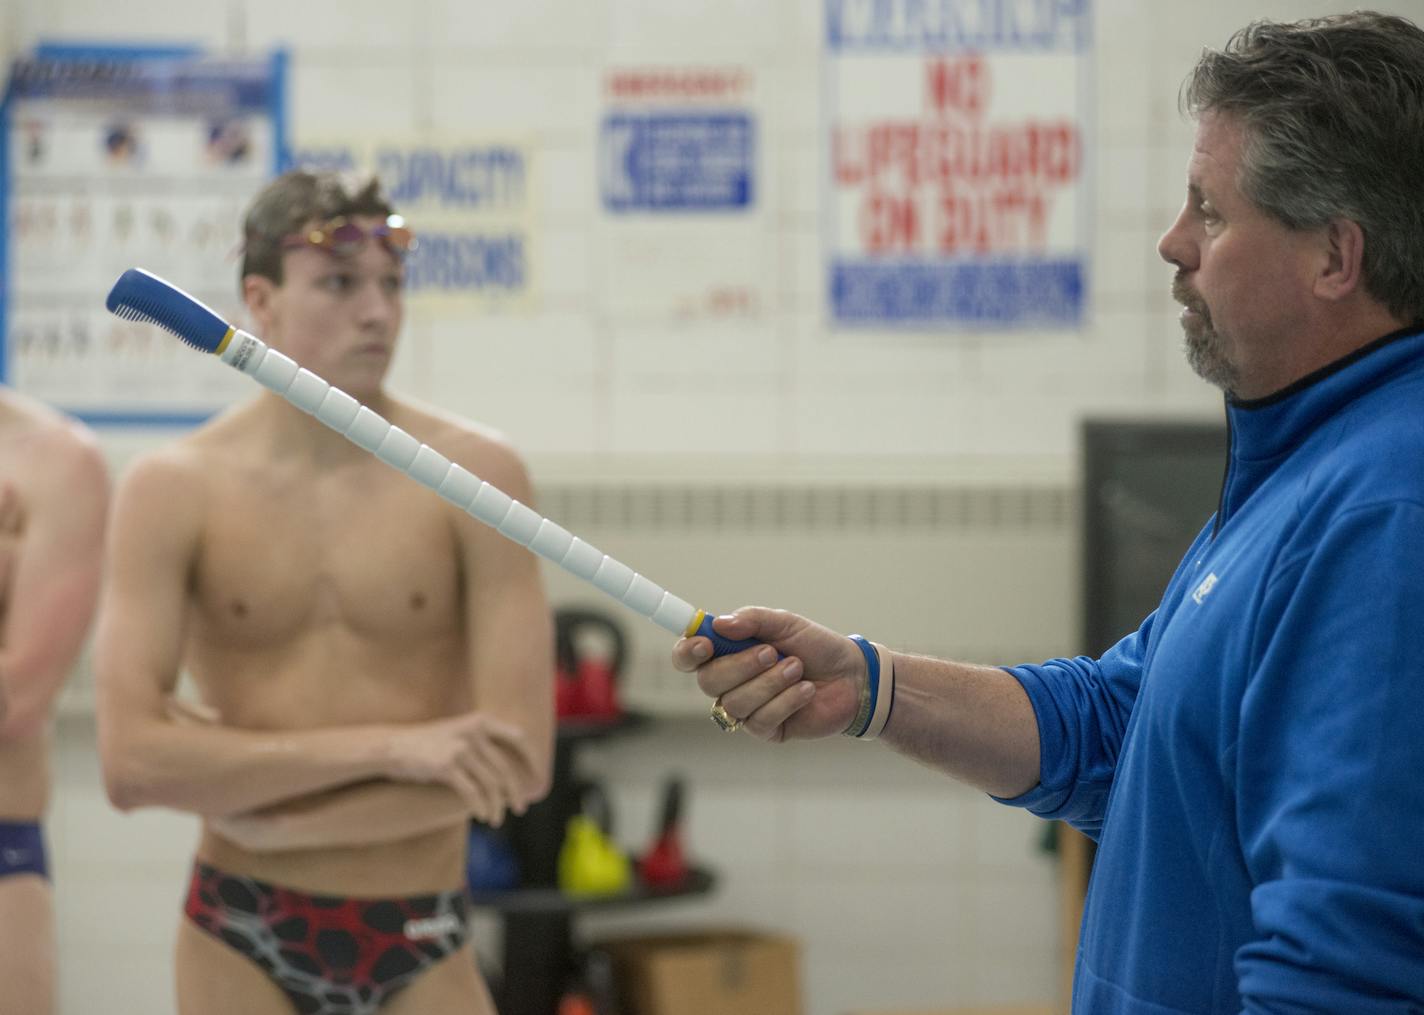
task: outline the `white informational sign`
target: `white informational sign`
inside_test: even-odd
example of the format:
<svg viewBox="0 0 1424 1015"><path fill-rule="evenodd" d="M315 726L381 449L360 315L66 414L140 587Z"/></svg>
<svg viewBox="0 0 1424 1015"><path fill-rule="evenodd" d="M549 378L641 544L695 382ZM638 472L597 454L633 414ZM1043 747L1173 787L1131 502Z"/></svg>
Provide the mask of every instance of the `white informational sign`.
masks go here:
<svg viewBox="0 0 1424 1015"><path fill-rule="evenodd" d="M207 417L242 391L243 378L212 366L157 327L120 320L103 307L108 290L126 268L140 266L167 278L234 321L240 310L237 249L242 208L282 164L284 56L229 61L193 52L138 49L48 47L14 63L0 118L0 195L8 224L0 272L9 284L0 294L0 369L6 382L91 423L105 425L191 424Z"/></svg>
<svg viewBox="0 0 1424 1015"><path fill-rule="evenodd" d="M418 245L406 258L407 307L428 316L527 307L535 293L534 162L532 144L501 141L436 138L374 143L337 140L301 142L295 162L306 169L373 172L380 178L388 199L414 230Z"/></svg>
<svg viewBox="0 0 1424 1015"><path fill-rule="evenodd" d="M756 75L746 66L635 64L609 67L604 75L604 106L599 127L598 184L602 210L603 310L615 319L640 321L673 319L679 322L741 320L763 317L775 302L767 286L775 274L769 251L775 249L765 208L761 134L762 115Z"/></svg>
<svg viewBox="0 0 1424 1015"><path fill-rule="evenodd" d="M828 197L825 222L830 320L837 324L980 330L1077 326L1084 318L1089 259L1088 114L1093 98L1088 75L1091 35L1090 0L825 0Z"/></svg>

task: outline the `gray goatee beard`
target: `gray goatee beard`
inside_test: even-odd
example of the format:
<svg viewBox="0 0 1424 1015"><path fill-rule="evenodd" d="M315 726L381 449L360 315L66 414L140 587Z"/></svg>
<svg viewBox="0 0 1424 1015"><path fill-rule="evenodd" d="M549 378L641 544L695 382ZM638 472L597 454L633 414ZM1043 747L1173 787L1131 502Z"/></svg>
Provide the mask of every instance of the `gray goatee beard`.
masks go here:
<svg viewBox="0 0 1424 1015"><path fill-rule="evenodd" d="M1184 332L1184 351L1188 364L1197 375L1230 395L1234 393L1238 379L1238 371L1228 358L1223 340L1212 324L1209 310L1199 296L1190 290L1179 275L1173 280L1172 295L1177 302L1195 313L1195 317L1182 320Z"/></svg>

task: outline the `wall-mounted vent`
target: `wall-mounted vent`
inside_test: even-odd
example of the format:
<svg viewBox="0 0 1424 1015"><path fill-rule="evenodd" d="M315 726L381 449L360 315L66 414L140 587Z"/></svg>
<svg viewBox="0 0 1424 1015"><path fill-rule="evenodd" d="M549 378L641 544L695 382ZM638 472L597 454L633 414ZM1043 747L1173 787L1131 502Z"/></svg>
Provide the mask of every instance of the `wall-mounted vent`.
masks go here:
<svg viewBox="0 0 1424 1015"><path fill-rule="evenodd" d="M1072 492L1061 487L951 487L840 485L760 486L624 485L592 486L548 485L539 490L540 512L578 533L580 526L609 530L795 531L799 533L843 530L1060 529L1069 522Z"/></svg>

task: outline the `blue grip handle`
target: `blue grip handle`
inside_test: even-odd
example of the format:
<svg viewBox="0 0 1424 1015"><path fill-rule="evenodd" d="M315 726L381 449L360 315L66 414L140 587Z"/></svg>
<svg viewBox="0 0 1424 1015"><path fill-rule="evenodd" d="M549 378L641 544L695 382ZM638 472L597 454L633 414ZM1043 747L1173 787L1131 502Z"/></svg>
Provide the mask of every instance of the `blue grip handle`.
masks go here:
<svg viewBox="0 0 1424 1015"><path fill-rule="evenodd" d="M736 653L764 644L756 639L733 640L716 633L713 629L713 617L709 614L704 616L694 635L708 638L712 642L714 658Z"/></svg>

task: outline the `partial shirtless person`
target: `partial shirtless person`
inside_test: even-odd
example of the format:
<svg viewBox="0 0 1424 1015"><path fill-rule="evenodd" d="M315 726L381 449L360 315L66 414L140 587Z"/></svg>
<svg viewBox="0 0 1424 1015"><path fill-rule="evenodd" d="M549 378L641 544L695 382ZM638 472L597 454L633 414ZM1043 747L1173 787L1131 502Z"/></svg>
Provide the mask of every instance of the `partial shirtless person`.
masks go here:
<svg viewBox="0 0 1424 1015"><path fill-rule="evenodd" d="M497 823L545 794L552 760L552 636L536 558L267 391L139 462L125 474L117 495L97 646L103 768L110 798L121 809L158 805L196 813L205 819L175 957L179 1011L185 1015L494 1013L466 937L465 861L469 818ZM246 218L242 292L260 338L520 501L530 502L530 483L518 455L498 435L390 394L383 385L402 318L403 255L411 238L373 181L358 189L335 175L288 173L259 194ZM202 696L201 706L176 705L172 694L185 670Z"/></svg>
<svg viewBox="0 0 1424 1015"><path fill-rule="evenodd" d="M108 482L104 461L92 437L80 424L8 388L0 388L0 1015L48 1015L55 1010L56 965L53 902L42 823L50 795L50 713L54 698L78 657L92 617L98 589Z"/></svg>

